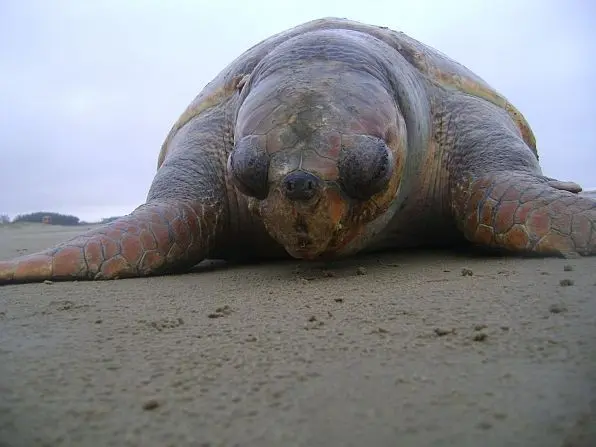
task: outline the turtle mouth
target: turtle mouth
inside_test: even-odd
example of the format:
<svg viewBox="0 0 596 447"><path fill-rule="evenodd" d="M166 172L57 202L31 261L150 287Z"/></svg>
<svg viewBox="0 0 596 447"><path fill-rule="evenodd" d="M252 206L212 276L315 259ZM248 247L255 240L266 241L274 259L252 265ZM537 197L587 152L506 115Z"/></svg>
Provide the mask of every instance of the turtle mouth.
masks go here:
<svg viewBox="0 0 596 447"><path fill-rule="evenodd" d="M317 244L309 232L307 223L302 215L298 215L294 228L294 237L295 243L293 243L289 246L285 246L286 251L293 257L297 259L313 260L323 256L329 244L330 243Z"/></svg>
<svg viewBox="0 0 596 447"><path fill-rule="evenodd" d="M334 254L327 250L328 245L318 246L313 245L310 239L297 237L297 243L290 246L283 246L289 255L296 259L307 260L316 260L330 258L334 257Z"/></svg>
<svg viewBox="0 0 596 447"><path fill-rule="evenodd" d="M329 256L328 248L334 238L331 232L322 232L315 228L309 231L305 218L299 214L295 221L293 231L283 235L278 239L288 253L295 259L313 260Z"/></svg>
<svg viewBox="0 0 596 447"><path fill-rule="evenodd" d="M278 188L274 189L265 200L260 202L259 213L267 231L291 256L297 259L313 260L327 256L333 250L332 246L338 239L338 229L342 229L342 223L348 214L349 204L344 201L340 193L333 188L329 187L320 192L319 196L308 201L299 203L287 199L286 195Z"/></svg>

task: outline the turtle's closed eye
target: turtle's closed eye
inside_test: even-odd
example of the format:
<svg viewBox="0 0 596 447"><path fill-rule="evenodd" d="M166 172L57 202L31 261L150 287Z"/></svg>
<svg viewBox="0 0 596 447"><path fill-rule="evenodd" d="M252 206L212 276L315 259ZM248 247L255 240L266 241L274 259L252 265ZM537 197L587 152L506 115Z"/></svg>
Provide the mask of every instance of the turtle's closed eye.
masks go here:
<svg viewBox="0 0 596 447"><path fill-rule="evenodd" d="M264 143L264 137L257 135L249 135L239 140L236 144L228 159L228 169L237 188L244 194L261 200L267 197L268 191L268 181L269 157L265 150Z"/></svg>
<svg viewBox="0 0 596 447"><path fill-rule="evenodd" d="M355 199L365 200L381 191L387 186L393 170L392 154L382 139L367 135L351 135L342 137L342 146L339 158L339 183L346 194Z"/></svg>

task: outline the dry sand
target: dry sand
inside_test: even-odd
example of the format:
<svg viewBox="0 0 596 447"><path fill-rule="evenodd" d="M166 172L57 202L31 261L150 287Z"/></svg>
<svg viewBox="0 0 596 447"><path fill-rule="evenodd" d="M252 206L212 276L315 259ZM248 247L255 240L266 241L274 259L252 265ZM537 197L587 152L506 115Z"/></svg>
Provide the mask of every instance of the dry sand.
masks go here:
<svg viewBox="0 0 596 447"><path fill-rule="evenodd" d="M117 281L39 284L0 287L0 445L5 446L436 446L596 446L596 257L573 260L481 257L468 253L412 251L355 258L328 267L294 262L204 268L186 275ZM0 259L45 247L82 230L32 225L0 228Z"/></svg>

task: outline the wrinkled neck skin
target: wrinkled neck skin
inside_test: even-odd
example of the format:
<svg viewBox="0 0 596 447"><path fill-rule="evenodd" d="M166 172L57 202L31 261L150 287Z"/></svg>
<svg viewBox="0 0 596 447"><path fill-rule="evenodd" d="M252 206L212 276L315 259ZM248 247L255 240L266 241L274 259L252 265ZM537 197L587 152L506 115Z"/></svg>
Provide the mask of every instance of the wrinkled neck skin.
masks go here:
<svg viewBox="0 0 596 447"><path fill-rule="evenodd" d="M313 36L304 36L282 44L258 65L243 91L236 121L235 143L249 136L268 157L266 197L262 198L248 197L250 212L259 216L268 232L292 257L309 260L337 258L353 254L365 248L391 221L404 197L401 191L409 157L406 121L399 105L400 98L396 98L396 87L404 91L413 88L389 77L388 63L373 56L358 34L346 41L345 34L338 41L332 30ZM358 150L358 144L370 138L379 139L386 145L391 174L385 186L370 197L356 198L346 193L340 160L347 153ZM289 200L287 192L287 179L295 172L312 174L318 187L316 194L305 200ZM351 166L352 178L359 179L357 169L362 169L363 178L375 169L365 153L362 159L355 158ZM409 104L407 113L417 113ZM401 98L405 105L410 99Z"/></svg>

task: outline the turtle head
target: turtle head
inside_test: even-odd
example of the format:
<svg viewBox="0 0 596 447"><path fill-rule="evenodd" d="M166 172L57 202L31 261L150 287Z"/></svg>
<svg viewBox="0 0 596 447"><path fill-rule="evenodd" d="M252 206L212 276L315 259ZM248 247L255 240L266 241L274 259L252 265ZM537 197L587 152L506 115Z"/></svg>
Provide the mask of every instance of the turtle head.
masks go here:
<svg viewBox="0 0 596 447"><path fill-rule="evenodd" d="M382 81L366 72L347 71L340 64L327 62L319 65L312 63L302 69L280 70L251 80L244 91L236 122L235 146L228 159L229 174L238 190L249 198L249 208L259 215L270 235L282 245L291 256L304 259L329 258L357 251L383 226L384 216L396 196L403 168L406 146L404 122L392 96Z"/></svg>

